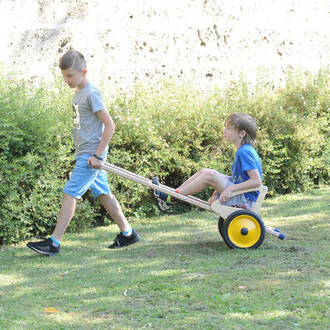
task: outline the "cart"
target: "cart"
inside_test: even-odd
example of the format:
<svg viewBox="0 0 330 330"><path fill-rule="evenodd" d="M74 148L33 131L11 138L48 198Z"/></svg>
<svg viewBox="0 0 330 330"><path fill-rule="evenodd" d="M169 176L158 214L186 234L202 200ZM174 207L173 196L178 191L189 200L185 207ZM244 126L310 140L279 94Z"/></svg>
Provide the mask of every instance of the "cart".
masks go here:
<svg viewBox="0 0 330 330"><path fill-rule="evenodd" d="M266 226L259 215L262 203L266 195L268 189L265 185L258 188L236 191L231 196L237 195L251 191L259 191L259 195L252 211L250 210L222 205L219 200L211 204L205 201L190 195L186 196L175 192L174 189L161 184L156 185L151 180L106 162L102 163L102 169L130 180L146 186L154 190L160 191L183 201L201 208L215 213L219 216L218 225L219 232L227 246L233 249L255 249L259 247L264 240L266 233L283 240L285 236L279 229Z"/></svg>

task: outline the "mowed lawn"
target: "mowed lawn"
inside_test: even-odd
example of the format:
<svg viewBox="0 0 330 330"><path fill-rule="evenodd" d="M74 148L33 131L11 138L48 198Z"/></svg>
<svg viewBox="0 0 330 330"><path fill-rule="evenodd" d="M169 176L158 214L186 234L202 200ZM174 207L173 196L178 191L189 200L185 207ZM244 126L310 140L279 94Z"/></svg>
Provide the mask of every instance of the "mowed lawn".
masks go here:
<svg viewBox="0 0 330 330"><path fill-rule="evenodd" d="M132 220L132 224L143 238L140 242L124 249L116 250L106 249L117 233L117 226L96 228L77 234L66 234L62 243L61 254L54 257L40 256L26 247L26 241L14 246L0 247L0 329L95 329L164 328L177 329L186 328L233 329L330 329L328 308L329 304L329 188L324 187L301 194L290 195L265 200L260 214L266 224L280 228L286 235L284 242L267 234L262 245L257 250L230 250L219 235L217 225L217 217L214 213L198 210L180 215L163 216L151 219Z"/></svg>

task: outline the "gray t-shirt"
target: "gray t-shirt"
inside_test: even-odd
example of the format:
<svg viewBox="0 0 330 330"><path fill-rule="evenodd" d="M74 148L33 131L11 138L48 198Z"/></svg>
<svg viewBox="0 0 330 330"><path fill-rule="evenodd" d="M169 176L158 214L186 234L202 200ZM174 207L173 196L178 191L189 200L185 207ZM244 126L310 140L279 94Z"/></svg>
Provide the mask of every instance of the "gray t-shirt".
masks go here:
<svg viewBox="0 0 330 330"><path fill-rule="evenodd" d="M74 144L76 151L76 155L89 154L94 154L100 143L104 129L104 125L95 112L106 109L99 91L90 81L83 89L78 92L76 92L73 98L73 130Z"/></svg>

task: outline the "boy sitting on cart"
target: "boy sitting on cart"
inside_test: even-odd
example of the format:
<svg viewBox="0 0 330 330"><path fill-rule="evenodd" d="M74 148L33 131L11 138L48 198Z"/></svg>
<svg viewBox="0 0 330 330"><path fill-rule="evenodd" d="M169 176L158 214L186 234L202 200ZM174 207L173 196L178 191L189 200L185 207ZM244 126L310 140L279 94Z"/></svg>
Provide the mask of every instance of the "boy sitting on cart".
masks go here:
<svg viewBox="0 0 330 330"><path fill-rule="evenodd" d="M223 131L225 141L233 143L236 149L235 157L231 169L231 176L225 175L213 169L206 168L199 171L182 184L175 192L184 195L193 195L199 193L208 186L212 186L215 190L212 196L209 200L210 204L219 199L222 205L237 207L252 210L257 199L259 192L258 191L241 194L230 198L230 196L234 191L260 187L262 183L262 168L259 156L254 148L256 140L257 130L257 125L254 119L250 116L246 114L234 112L225 120L225 127ZM155 194L161 208L165 201L166 205L171 205L176 202L176 198L162 192L155 190ZM158 184L157 178L153 178L153 183Z"/></svg>

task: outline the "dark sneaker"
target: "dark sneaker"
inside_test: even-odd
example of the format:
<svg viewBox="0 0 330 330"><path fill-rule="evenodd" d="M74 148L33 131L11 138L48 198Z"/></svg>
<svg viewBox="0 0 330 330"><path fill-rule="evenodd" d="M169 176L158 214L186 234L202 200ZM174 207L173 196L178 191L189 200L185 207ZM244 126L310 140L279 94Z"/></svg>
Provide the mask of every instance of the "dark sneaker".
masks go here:
<svg viewBox="0 0 330 330"><path fill-rule="evenodd" d="M111 249L121 248L132 244L135 243L141 239L139 235L135 230L133 227L132 232L133 233L129 236L124 236L121 231L116 237L113 244L108 247Z"/></svg>
<svg viewBox="0 0 330 330"><path fill-rule="evenodd" d="M54 246L51 238L48 238L48 239L38 242L28 242L27 245L29 248L40 254L51 256L49 255L57 255L60 251L60 245L57 247Z"/></svg>
<svg viewBox="0 0 330 330"><path fill-rule="evenodd" d="M157 190L154 190L154 195L157 199L158 201L158 205L160 209L165 211L167 210L176 203L176 198L169 195L165 193L161 192ZM159 182L157 178L155 176L152 180L152 183L156 185L159 185Z"/></svg>

